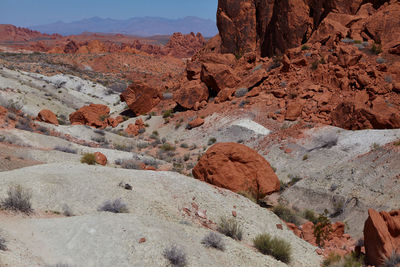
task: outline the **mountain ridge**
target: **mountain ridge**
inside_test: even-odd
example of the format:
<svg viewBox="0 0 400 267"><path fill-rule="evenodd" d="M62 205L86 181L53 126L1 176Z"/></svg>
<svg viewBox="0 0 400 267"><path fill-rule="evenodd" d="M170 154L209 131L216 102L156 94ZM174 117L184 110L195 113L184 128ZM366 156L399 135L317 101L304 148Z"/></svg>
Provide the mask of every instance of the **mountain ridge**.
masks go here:
<svg viewBox="0 0 400 267"><path fill-rule="evenodd" d="M181 32L185 34L192 32L200 32L207 37L212 37L218 33L216 22L212 20L192 16L176 19L170 19L159 17L150 17L135 17L123 20L108 18L93 17L75 21L69 22L58 21L53 23L40 25L28 26L27 28L49 34L57 33L63 35L69 35L80 34L84 32L113 33L118 33L130 35L144 36L145 37L157 35L170 35L176 32Z"/></svg>

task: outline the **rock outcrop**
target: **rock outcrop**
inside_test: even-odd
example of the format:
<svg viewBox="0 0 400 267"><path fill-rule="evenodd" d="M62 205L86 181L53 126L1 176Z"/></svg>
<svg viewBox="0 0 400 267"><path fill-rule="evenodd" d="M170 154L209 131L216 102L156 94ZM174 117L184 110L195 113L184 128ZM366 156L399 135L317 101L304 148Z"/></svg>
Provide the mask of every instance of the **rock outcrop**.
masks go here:
<svg viewBox="0 0 400 267"><path fill-rule="evenodd" d="M366 259L368 264L378 266L382 266L387 258L391 257L393 252L394 253L400 254L400 210L395 210L388 212L383 211L379 212L369 208L368 212L369 216L365 223L364 230L364 244L366 252Z"/></svg>
<svg viewBox="0 0 400 267"><path fill-rule="evenodd" d="M205 154L201 158L193 170L193 174L195 178L217 186L225 188L235 192L248 192L258 197L262 197L280 189L280 183L276 175L268 162L260 155L255 151L245 145L234 143L218 143L209 148Z"/></svg>
<svg viewBox="0 0 400 267"><path fill-rule="evenodd" d="M100 104L90 104L89 106L85 106L81 108L75 112L71 114L70 113L69 119L72 125L87 125L93 127L100 128L104 128L108 125L107 123L107 119L109 115L110 111L110 110L107 106Z"/></svg>
<svg viewBox="0 0 400 267"><path fill-rule="evenodd" d="M56 116L52 111L45 109L39 112L37 116L37 120L40 121L53 124L55 125L59 125L59 124L58 120Z"/></svg>
<svg viewBox="0 0 400 267"><path fill-rule="evenodd" d="M148 112L159 103L161 98L158 89L143 82L134 82L120 95L121 101L126 102L131 111L136 115L140 115L144 114Z"/></svg>
<svg viewBox="0 0 400 267"><path fill-rule="evenodd" d="M183 84L179 90L174 94L174 101L182 107L186 109L193 109L195 106L196 102L200 103L203 101L207 101L209 96L209 92L207 86L203 83L199 81L195 80L191 80L193 81L187 81L189 82Z"/></svg>
<svg viewBox="0 0 400 267"><path fill-rule="evenodd" d="M360 10L361 5L370 2L377 8L388 1L364 1L360 0L352 1L330 0L317 1L295 0L282 1L278 0L247 0L243 1L227 0L220 0L218 4L217 19L217 25L220 33L221 41L221 51L224 53L230 53L238 55L255 51L262 56L271 56L278 53L282 53L291 48L296 47L308 41L313 33L318 30L319 25L323 23L326 30L332 28L331 20L324 21L327 16L331 13L336 13L354 15ZM383 33L381 25L377 20L371 18L372 24L367 28L378 29ZM395 23L389 24L392 30L396 29L398 19ZM396 20L396 16L393 16L396 11L385 15L392 16L391 21ZM392 31L388 31L386 35L390 35ZM380 19L384 15L378 15ZM373 30L368 32L374 34Z"/></svg>

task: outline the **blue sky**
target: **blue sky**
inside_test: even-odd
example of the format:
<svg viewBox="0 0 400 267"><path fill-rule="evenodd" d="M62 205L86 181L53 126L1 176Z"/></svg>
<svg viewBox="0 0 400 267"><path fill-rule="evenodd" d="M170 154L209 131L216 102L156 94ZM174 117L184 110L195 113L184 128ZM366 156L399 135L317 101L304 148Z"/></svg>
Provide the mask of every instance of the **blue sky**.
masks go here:
<svg viewBox="0 0 400 267"><path fill-rule="evenodd" d="M133 17L153 16L157 17L174 18L181 18L187 16L195 16L215 20L218 0L67 0L0 0L0 24L13 24L19 26L30 26L55 22L60 20L67 22L98 16L104 18L125 19Z"/></svg>

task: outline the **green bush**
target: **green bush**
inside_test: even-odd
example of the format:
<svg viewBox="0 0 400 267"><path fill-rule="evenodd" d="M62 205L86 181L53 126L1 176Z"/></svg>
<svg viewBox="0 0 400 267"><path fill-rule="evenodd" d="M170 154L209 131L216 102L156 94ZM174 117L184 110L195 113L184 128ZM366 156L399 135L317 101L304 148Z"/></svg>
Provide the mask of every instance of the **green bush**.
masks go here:
<svg viewBox="0 0 400 267"><path fill-rule="evenodd" d="M163 151L175 151L176 148L170 144L169 143L165 143L161 145L160 149Z"/></svg>
<svg viewBox="0 0 400 267"><path fill-rule="evenodd" d="M332 227L331 222L328 217L324 214L320 214L317 220L317 222L314 226L313 234L316 239L316 242L319 247L324 247L325 243L325 240L327 240L329 236L332 231Z"/></svg>
<svg viewBox="0 0 400 267"><path fill-rule="evenodd" d="M311 49L308 47L310 46L308 46L304 44L303 46L302 44L301 50L303 51Z"/></svg>
<svg viewBox="0 0 400 267"><path fill-rule="evenodd" d="M303 212L303 217L309 221L314 223L315 225L318 222L318 218L314 212L314 211L307 209Z"/></svg>
<svg viewBox="0 0 400 267"><path fill-rule="evenodd" d="M92 153L87 153L83 155L81 159L81 163L84 163L90 165L95 165L96 161L95 155Z"/></svg>
<svg viewBox="0 0 400 267"><path fill-rule="evenodd" d="M172 117L173 113L173 110L168 110L163 112L163 116L164 120L166 118Z"/></svg>
<svg viewBox="0 0 400 267"><path fill-rule="evenodd" d="M332 251L324 260L322 264L323 267L362 267L363 265L363 258L358 258L354 253L348 254L343 257L333 252Z"/></svg>
<svg viewBox="0 0 400 267"><path fill-rule="evenodd" d="M254 246L262 253L266 255L270 255L279 260L285 263L289 263L291 260L291 244L286 241L282 239L276 237L272 238L269 234L261 234L256 237L253 241Z"/></svg>
<svg viewBox="0 0 400 267"><path fill-rule="evenodd" d="M295 225L299 225L300 223L300 221L298 215L291 209L280 204L276 206L271 210L275 213L275 214L283 220L283 221L295 224Z"/></svg>
<svg viewBox="0 0 400 267"><path fill-rule="evenodd" d="M378 45L374 43L371 48L371 52L377 55L383 52L382 47L379 43Z"/></svg>
<svg viewBox="0 0 400 267"><path fill-rule="evenodd" d="M217 230L221 233L236 240L240 240L242 239L242 235L243 233L242 228L235 219L232 218L228 219L223 217L223 218L220 219Z"/></svg>

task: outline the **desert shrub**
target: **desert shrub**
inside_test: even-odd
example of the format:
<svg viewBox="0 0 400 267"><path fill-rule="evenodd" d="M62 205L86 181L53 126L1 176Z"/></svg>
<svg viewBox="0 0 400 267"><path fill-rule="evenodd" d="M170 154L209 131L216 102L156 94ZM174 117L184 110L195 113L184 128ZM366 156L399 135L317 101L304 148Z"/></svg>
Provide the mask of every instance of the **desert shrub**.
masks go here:
<svg viewBox="0 0 400 267"><path fill-rule="evenodd" d="M115 92L122 93L126 88L127 87L125 83L120 82L116 82L112 84L108 87Z"/></svg>
<svg viewBox="0 0 400 267"><path fill-rule="evenodd" d="M212 144L216 143L217 139L213 137L208 140L208 145L212 145Z"/></svg>
<svg viewBox="0 0 400 267"><path fill-rule="evenodd" d="M74 216L74 215L72 211L68 205L66 204L64 204L62 208L63 212L63 215L69 217Z"/></svg>
<svg viewBox="0 0 400 267"><path fill-rule="evenodd" d="M385 260L384 266L387 267L395 267L399 266L400 262L400 254L397 253L393 251L390 257Z"/></svg>
<svg viewBox="0 0 400 267"><path fill-rule="evenodd" d="M254 246L262 253L268 255L270 255L279 260L285 263L289 263L291 259L291 244L286 241L282 239L276 237L272 238L269 234L261 234L256 237L253 241Z"/></svg>
<svg viewBox="0 0 400 267"><path fill-rule="evenodd" d="M189 160L190 158L190 153L188 153L184 155L183 158L183 159L185 162Z"/></svg>
<svg viewBox="0 0 400 267"><path fill-rule="evenodd" d="M10 186L7 192L8 197L1 201L1 208L8 210L19 211L26 213L28 213L32 212L31 201L31 192L24 188L20 185L14 185Z"/></svg>
<svg viewBox="0 0 400 267"><path fill-rule="evenodd" d="M301 50L303 51L311 49L308 47L310 46L308 46L305 44L301 46Z"/></svg>
<svg viewBox="0 0 400 267"><path fill-rule="evenodd" d="M113 201L107 201L102 204L98 209L98 211L103 211L115 213L127 213L128 211L128 209L125 203L122 202L121 199L117 199Z"/></svg>
<svg viewBox="0 0 400 267"><path fill-rule="evenodd" d="M256 203L258 202L256 194L252 193L254 192L246 191L239 191L238 194L243 196L247 198L253 202Z"/></svg>
<svg viewBox="0 0 400 267"><path fill-rule="evenodd" d="M398 140L394 142L394 146L400 146L400 140Z"/></svg>
<svg viewBox="0 0 400 267"><path fill-rule="evenodd" d="M133 149L134 148L130 145L117 144L113 144L114 149L122 151L131 152Z"/></svg>
<svg viewBox="0 0 400 267"><path fill-rule="evenodd" d="M341 261L341 256L333 252L331 252L324 260L322 264L323 267L327 267L332 266L332 265Z"/></svg>
<svg viewBox="0 0 400 267"><path fill-rule="evenodd" d="M90 165L95 165L96 161L95 155L92 153L86 153L82 156L81 161L81 163L84 163Z"/></svg>
<svg viewBox="0 0 400 267"><path fill-rule="evenodd" d="M31 124L31 120L27 118L20 118L17 123L16 122L15 128L22 130L28 131L32 132L33 130Z"/></svg>
<svg viewBox="0 0 400 267"><path fill-rule="evenodd" d="M325 240L327 240L329 236L332 231L332 226L330 221L326 214L320 214L319 216L316 224L314 224L313 234L316 239L316 242L319 247L324 247L325 243Z"/></svg>
<svg viewBox="0 0 400 267"><path fill-rule="evenodd" d="M392 76L388 75L386 75L384 79L386 81L384 82L391 83L393 82Z"/></svg>
<svg viewBox="0 0 400 267"><path fill-rule="evenodd" d="M166 151L175 151L176 148L174 148L176 147L168 143L165 143L161 145L160 149L165 152Z"/></svg>
<svg viewBox="0 0 400 267"><path fill-rule="evenodd" d="M318 69L319 63L319 62L320 61L316 60L312 62L311 69L314 70Z"/></svg>
<svg viewBox="0 0 400 267"><path fill-rule="evenodd" d="M240 88L236 90L235 93L235 97L239 98L244 96L248 93L248 89L246 88Z"/></svg>
<svg viewBox="0 0 400 267"><path fill-rule="evenodd" d="M163 93L163 98L164 100L168 100L173 98L173 94L168 92L167 93Z"/></svg>
<svg viewBox="0 0 400 267"><path fill-rule="evenodd" d="M332 215L330 216L332 217L336 217L343 213L344 211L344 201L341 199L334 199L333 202L333 211L334 211Z"/></svg>
<svg viewBox="0 0 400 267"><path fill-rule="evenodd" d="M36 129L36 130L45 135L50 135L50 130L47 128L43 126L38 126Z"/></svg>
<svg viewBox="0 0 400 267"><path fill-rule="evenodd" d="M173 110L166 110L168 111L164 111L162 117L165 119L171 117L172 117L173 113Z"/></svg>
<svg viewBox="0 0 400 267"><path fill-rule="evenodd" d="M139 142L141 143L137 143L137 148L140 150L148 147L149 145L149 143L145 142Z"/></svg>
<svg viewBox="0 0 400 267"><path fill-rule="evenodd" d="M95 137L91 137L91 140L100 144L103 143L107 143L107 142L104 136L93 136Z"/></svg>
<svg viewBox="0 0 400 267"><path fill-rule="evenodd" d="M202 240L201 243L206 247L210 247L215 248L219 250L224 251L225 249L225 245L221 236L218 234L214 232L211 232L205 236Z"/></svg>
<svg viewBox="0 0 400 267"><path fill-rule="evenodd" d="M286 222L293 223L296 225L299 225L300 223L299 218L293 210L280 204L276 206L271 210L276 214L276 215L284 221Z"/></svg>
<svg viewBox="0 0 400 267"><path fill-rule="evenodd" d="M179 146L182 148L189 148L188 144L184 143L183 143Z"/></svg>
<svg viewBox="0 0 400 267"><path fill-rule="evenodd" d="M354 43L355 41L353 39L345 38L341 40L342 42L347 43Z"/></svg>
<svg viewBox="0 0 400 267"><path fill-rule="evenodd" d="M267 70L268 72L272 70L280 67L281 65L282 58L280 57L273 57L273 62L268 66Z"/></svg>
<svg viewBox="0 0 400 267"><path fill-rule="evenodd" d="M185 251L181 248L179 248L175 245L173 245L169 247L164 249L163 254L163 255L173 266L182 267L186 266L187 264L187 259Z"/></svg>
<svg viewBox="0 0 400 267"><path fill-rule="evenodd" d="M376 60L376 63L381 64L387 63L386 62L386 60L384 58L380 57L379 56Z"/></svg>
<svg viewBox="0 0 400 267"><path fill-rule="evenodd" d="M304 161L305 161L309 158L308 154L305 154L302 159Z"/></svg>
<svg viewBox="0 0 400 267"><path fill-rule="evenodd" d="M217 230L221 233L233 239L241 241L243 233L241 225L234 219L232 218L228 219L224 217L222 217L219 222Z"/></svg>
<svg viewBox="0 0 400 267"><path fill-rule="evenodd" d="M56 150L67 153L76 154L77 154L77 150L67 147L60 146L56 146L55 148L54 146L54 150Z"/></svg>
<svg viewBox="0 0 400 267"><path fill-rule="evenodd" d="M16 114L12 113L7 113L7 118L11 120L14 120L15 121L17 117Z"/></svg>
<svg viewBox="0 0 400 267"><path fill-rule="evenodd" d="M363 261L363 257L358 257L353 253L348 254L343 257L342 257L336 253L332 252L325 258L322 264L323 267L360 267L364 266Z"/></svg>
<svg viewBox="0 0 400 267"><path fill-rule="evenodd" d="M250 103L248 100L244 100L239 103L239 107L244 107L245 105Z"/></svg>
<svg viewBox="0 0 400 267"><path fill-rule="evenodd" d="M313 222L315 225L318 221L318 217L316 215L314 211L307 209L303 212L303 217L309 221Z"/></svg>
<svg viewBox="0 0 400 267"><path fill-rule="evenodd" d="M0 236L0 250L4 251L7 250L6 242L5 239Z"/></svg>
<svg viewBox="0 0 400 267"><path fill-rule="evenodd" d="M115 163L125 169L130 169L141 170L141 162L138 161L133 159L128 159L124 160L118 159L120 160L116 160Z"/></svg>
<svg viewBox="0 0 400 267"><path fill-rule="evenodd" d="M380 44L376 44L374 43L371 47L370 51L374 54L378 55L379 54L383 52L382 47Z"/></svg>

